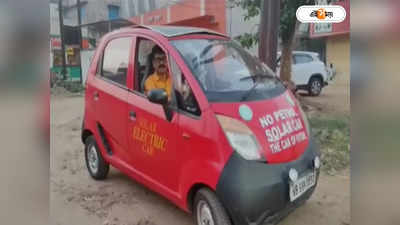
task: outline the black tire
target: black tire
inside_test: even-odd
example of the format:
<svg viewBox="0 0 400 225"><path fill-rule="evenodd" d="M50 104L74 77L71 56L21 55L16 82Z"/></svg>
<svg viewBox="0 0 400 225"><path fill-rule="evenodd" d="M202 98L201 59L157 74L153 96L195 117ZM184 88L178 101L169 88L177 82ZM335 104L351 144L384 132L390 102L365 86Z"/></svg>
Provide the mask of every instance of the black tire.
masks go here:
<svg viewBox="0 0 400 225"><path fill-rule="evenodd" d="M196 193L193 206L193 212L195 223L198 225L204 225L201 223L199 223L199 211L198 207L202 207L198 205L200 204L204 205L204 202L208 206L211 212L212 218L214 222L215 225L232 225L231 221L225 209L222 205L222 204L218 199L214 192L209 189L205 188L202 188Z"/></svg>
<svg viewBox="0 0 400 225"><path fill-rule="evenodd" d="M109 172L109 164L104 160L96 142L94 136L90 136L86 138L85 143L85 160L88 171L92 178L96 180L104 180L107 176ZM93 147L94 147L97 158L97 170L93 170L89 164L89 159L88 161L89 155L89 150Z"/></svg>
<svg viewBox="0 0 400 225"><path fill-rule="evenodd" d="M309 95L313 96L317 96L320 95L321 92L323 87L323 82L321 78L317 77L312 77L309 82L308 87L308 91Z"/></svg>

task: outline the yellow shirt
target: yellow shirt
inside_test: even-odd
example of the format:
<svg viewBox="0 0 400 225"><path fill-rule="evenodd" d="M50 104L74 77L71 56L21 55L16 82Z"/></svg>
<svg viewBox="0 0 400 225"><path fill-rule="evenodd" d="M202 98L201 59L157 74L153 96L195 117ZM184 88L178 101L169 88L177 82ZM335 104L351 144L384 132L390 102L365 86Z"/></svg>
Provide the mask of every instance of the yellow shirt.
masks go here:
<svg viewBox="0 0 400 225"><path fill-rule="evenodd" d="M157 88L164 89L167 93L169 100L171 95L171 90L172 86L170 77L171 76L167 75L167 79L163 79L158 76L156 72L155 72L146 79L144 87L146 93L151 90Z"/></svg>

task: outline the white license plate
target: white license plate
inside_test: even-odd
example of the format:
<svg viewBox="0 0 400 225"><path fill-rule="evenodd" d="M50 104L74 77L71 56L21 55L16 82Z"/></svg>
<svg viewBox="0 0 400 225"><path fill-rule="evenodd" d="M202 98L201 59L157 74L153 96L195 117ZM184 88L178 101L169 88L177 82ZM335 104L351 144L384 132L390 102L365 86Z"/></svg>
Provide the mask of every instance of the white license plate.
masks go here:
<svg viewBox="0 0 400 225"><path fill-rule="evenodd" d="M313 186L315 185L316 179L316 175L314 171L310 173L309 173L302 177L298 179L294 182L290 182L289 186L291 187L289 189L290 201L294 201L295 200L299 197L305 192Z"/></svg>

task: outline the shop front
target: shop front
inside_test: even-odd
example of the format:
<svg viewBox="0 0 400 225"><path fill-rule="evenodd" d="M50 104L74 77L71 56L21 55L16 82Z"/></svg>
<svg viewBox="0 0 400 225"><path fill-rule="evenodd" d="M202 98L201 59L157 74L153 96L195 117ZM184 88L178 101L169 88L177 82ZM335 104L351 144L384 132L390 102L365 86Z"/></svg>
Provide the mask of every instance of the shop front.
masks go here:
<svg viewBox="0 0 400 225"><path fill-rule="evenodd" d="M80 65L81 60L80 57L80 46L75 44L76 45L65 45L65 49L66 71L66 76L67 80L72 81L79 81L81 72ZM51 37L50 45L51 53L51 60L50 71L54 74L61 74L62 68L62 54L63 54L61 46L61 41L60 37ZM83 39L83 48L85 49L89 48L89 43L87 39Z"/></svg>
<svg viewBox="0 0 400 225"><path fill-rule="evenodd" d="M102 36L107 33L119 28L133 25L133 23L124 19L113 19L115 20L100 21L92 23L84 24L80 26L71 27L65 26L64 42L66 67L66 80L71 81L80 81L82 75L82 82L85 82L86 74L92 56L96 47L97 43ZM50 35L50 70L53 75L57 75L62 78L61 71L62 73L62 60L63 54L61 46L61 38L57 35ZM79 42L78 29L81 28L83 37L82 40L82 48L80 47Z"/></svg>
<svg viewBox="0 0 400 225"><path fill-rule="evenodd" d="M326 24L328 23L320 23L310 24L310 38L313 39L325 40L326 57L326 61L329 65L331 62L336 69L338 74L343 73L349 75L350 69L350 0L344 0L333 3L333 5L339 5L345 8L347 16L344 22L338 23Z"/></svg>

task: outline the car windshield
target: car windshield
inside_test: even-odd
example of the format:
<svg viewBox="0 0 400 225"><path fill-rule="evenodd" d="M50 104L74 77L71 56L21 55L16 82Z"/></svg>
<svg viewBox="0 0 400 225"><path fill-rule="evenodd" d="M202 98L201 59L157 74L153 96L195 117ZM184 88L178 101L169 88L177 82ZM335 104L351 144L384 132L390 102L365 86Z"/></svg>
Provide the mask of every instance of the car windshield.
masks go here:
<svg viewBox="0 0 400 225"><path fill-rule="evenodd" d="M209 39L183 39L171 41L172 45L177 49L202 88L205 94L210 102L231 102L247 100L260 100L277 96L284 91L284 87L276 77L273 71L254 57L233 41L229 40Z"/></svg>

